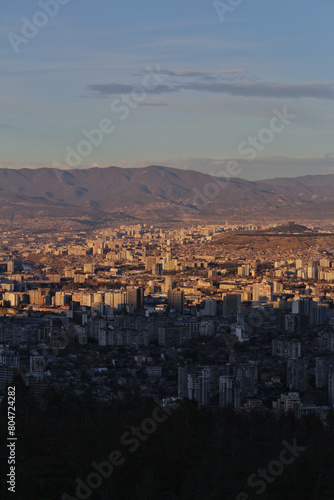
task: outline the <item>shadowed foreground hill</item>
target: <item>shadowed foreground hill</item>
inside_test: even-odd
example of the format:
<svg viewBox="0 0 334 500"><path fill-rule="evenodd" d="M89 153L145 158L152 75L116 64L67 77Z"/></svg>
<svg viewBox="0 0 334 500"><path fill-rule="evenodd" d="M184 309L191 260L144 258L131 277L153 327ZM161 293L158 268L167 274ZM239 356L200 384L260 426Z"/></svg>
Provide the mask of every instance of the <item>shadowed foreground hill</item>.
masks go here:
<svg viewBox="0 0 334 500"><path fill-rule="evenodd" d="M185 402L142 440L121 440L122 436L149 418L157 405L154 401L143 400L139 398L126 402L115 401L108 407L88 401L65 400L61 395L49 393L49 410L42 414L31 404L27 388L17 381L16 433L17 437L16 494L9 493L4 480L0 487L0 495L2 499L18 498L22 500L74 500L80 498L95 500L161 500L223 500L263 499L268 500L334 500L333 462L334 458L334 425L333 414L329 415L328 426L324 427L316 417L309 415L298 421L288 416L279 421L268 415L241 415L227 409L223 411L198 410L192 402ZM123 459L110 473L110 467L102 471L104 478L98 481L99 486L90 490L82 490L76 496L77 479L85 482L92 472L97 470L94 465L106 464L115 449ZM6 405L2 404L0 414L1 429L6 429ZM283 449L290 449L284 456L284 467L277 463ZM7 468L5 452L0 460L4 474ZM267 473L268 481L261 480L258 473L262 469ZM5 451L6 433L0 434L0 443ZM300 447L292 455L291 446Z"/></svg>
<svg viewBox="0 0 334 500"><path fill-rule="evenodd" d="M275 179L252 182L236 178L227 180L217 179L203 173L156 166L137 169L124 169L116 167L64 170L44 168L38 169L0 169L0 217L9 219L24 218L59 217L85 217L95 221L107 218L128 217L140 221L151 219L163 221L167 220L216 220L228 217L280 218L314 217L326 219L334 216L334 175L319 176L309 176L287 179Z"/></svg>

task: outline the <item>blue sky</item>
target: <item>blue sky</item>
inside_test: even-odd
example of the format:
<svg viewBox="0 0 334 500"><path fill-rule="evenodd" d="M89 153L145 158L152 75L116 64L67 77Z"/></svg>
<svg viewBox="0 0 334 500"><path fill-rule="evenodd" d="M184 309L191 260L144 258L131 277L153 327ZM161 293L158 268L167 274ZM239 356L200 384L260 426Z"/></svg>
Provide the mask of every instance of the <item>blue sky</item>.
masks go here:
<svg viewBox="0 0 334 500"><path fill-rule="evenodd" d="M59 0L17 0L0 4L1 25L0 34L1 67L0 100L0 166L11 168L26 166L88 167L92 165L143 166L153 163L214 173L224 170L228 160L235 159L242 167L240 176L248 179L334 173L333 125L334 121L333 31L334 5L332 0L313 2L306 0L248 0L215 2L226 13L220 17L212 0L155 1L151 0L99 1ZM284 111L293 117L270 132L273 116ZM251 154L246 146L255 136L257 145Z"/></svg>

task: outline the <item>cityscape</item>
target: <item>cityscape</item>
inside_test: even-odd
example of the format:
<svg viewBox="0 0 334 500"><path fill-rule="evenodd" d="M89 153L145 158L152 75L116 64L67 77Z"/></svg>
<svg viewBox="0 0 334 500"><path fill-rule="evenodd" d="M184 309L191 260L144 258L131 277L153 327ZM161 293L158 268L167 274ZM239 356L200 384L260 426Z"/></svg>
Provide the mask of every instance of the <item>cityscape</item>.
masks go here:
<svg viewBox="0 0 334 500"><path fill-rule="evenodd" d="M271 226L254 224L242 226L230 223L181 227L139 224L73 232L70 228L58 231L11 230L4 220L5 229L1 236L0 340L1 344L0 387L2 398L18 377L26 392L26 405L42 416L53 410L53 398L95 408L112 408L115 403L127 405L136 398L159 402L160 408L168 411L186 401L193 402L200 411L219 412L232 411L241 418L270 419L274 422L293 417L297 421L316 417L325 429L333 413L334 395L334 273L333 234L328 227L307 227L292 221ZM246 235L248 246L237 242ZM261 242L266 237L267 249ZM62 498L75 498L64 494Z"/></svg>
<svg viewBox="0 0 334 500"><path fill-rule="evenodd" d="M202 225L187 228L159 227L140 224L72 234L66 232L26 235L8 231L2 232L0 326L1 354L0 377L2 394L13 379L15 370L19 371L35 402L42 409L46 408L48 390L61 392L64 397L90 398L102 403L125 400L139 392L144 397L159 398L167 404L185 398L213 408L234 407L238 412L254 408L278 414L292 409L297 418L312 412L325 420L334 402L334 259L332 243L321 247L311 243L315 236L323 234L320 229L307 228L290 221L287 225L268 227L240 227L226 222L222 226ZM220 238L247 233L249 242L264 233L311 242L303 250L278 246L274 249L237 248Z"/></svg>
<svg viewBox="0 0 334 500"><path fill-rule="evenodd" d="M18 0L1 4L0 179L0 499L25 500L334 500L334 88L332 55L334 2L237 0L204 0L157 2L142 0L83 2L71 0Z"/></svg>

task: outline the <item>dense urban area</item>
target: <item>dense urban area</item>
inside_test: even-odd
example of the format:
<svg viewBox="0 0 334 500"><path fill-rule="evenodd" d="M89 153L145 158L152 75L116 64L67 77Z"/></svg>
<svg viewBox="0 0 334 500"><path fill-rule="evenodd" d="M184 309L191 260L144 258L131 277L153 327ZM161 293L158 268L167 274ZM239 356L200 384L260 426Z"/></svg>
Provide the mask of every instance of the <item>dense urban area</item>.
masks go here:
<svg viewBox="0 0 334 500"><path fill-rule="evenodd" d="M66 218L61 225L50 219L49 227L28 220L24 228L18 223L3 220L0 244L0 388L3 404L7 401L7 387L16 389L17 448L16 469L18 498L47 500L168 498L179 499L232 498L238 500L253 498L288 499L331 499L334 488L331 465L334 424L334 240L331 223L303 225L290 221L268 224L201 224L185 226L140 224L93 228ZM284 469L284 475L274 482L259 466L290 449L295 465ZM110 478L112 467L122 465ZM2 404L2 418L6 418Z"/></svg>
<svg viewBox="0 0 334 500"><path fill-rule="evenodd" d="M55 391L67 397L90 398L107 404L114 400L126 400L135 394L160 399L164 405L185 398L196 401L199 406L232 407L237 411L293 412L297 418L307 413L316 413L323 421L334 402L334 259L332 247L306 245L298 250L277 245L275 249L251 244L237 248L222 242L221 235L232 234L294 236L305 240L323 233L321 228L307 228L292 222L282 226L237 226L226 223L219 226L202 225L184 228L153 227L146 224L73 233L69 227L66 231L26 234L22 231L3 231L1 237L0 341L1 345L0 388L2 395L17 371L42 411L46 409L49 390Z"/></svg>

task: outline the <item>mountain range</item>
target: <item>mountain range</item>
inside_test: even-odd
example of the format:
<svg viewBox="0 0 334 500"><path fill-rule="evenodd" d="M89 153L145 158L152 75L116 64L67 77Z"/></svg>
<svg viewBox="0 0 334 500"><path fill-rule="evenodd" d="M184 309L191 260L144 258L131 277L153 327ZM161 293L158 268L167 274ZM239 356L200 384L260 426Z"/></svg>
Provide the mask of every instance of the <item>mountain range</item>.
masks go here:
<svg viewBox="0 0 334 500"><path fill-rule="evenodd" d="M120 168L116 167L62 170L49 168L31 169L12 169L0 168L0 218L5 219L31 219L47 217L82 218L93 221L109 220L166 222L171 221L224 221L225 219L243 221L251 220L318 219L331 219L334 215L334 174L306 176L294 178L279 178L257 181L249 181L238 178L213 177L200 172L152 165L142 168Z"/></svg>

